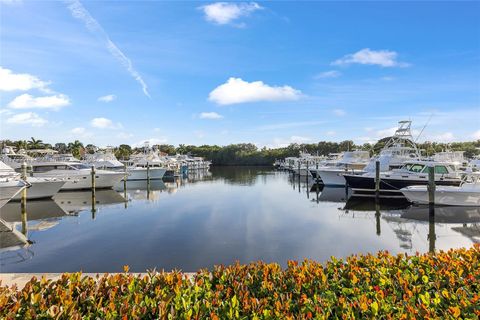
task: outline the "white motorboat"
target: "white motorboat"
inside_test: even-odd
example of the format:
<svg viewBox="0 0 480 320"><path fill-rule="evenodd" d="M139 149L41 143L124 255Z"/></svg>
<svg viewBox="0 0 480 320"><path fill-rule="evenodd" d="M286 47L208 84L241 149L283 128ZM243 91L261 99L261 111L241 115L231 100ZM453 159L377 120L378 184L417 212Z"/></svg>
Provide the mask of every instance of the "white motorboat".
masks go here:
<svg viewBox="0 0 480 320"><path fill-rule="evenodd" d="M320 178L325 186L345 186L346 182L343 175L351 171L353 172L356 170L361 170L369 163L370 159L370 155L368 151L348 151L343 153L342 157L336 162L329 166L325 166L315 170L316 173Z"/></svg>
<svg viewBox="0 0 480 320"><path fill-rule="evenodd" d="M460 186L438 186L435 188L434 201L436 205L459 206L480 206L480 176L471 174L471 175L465 177ZM424 185L425 186L410 186L403 188L400 190L407 199L411 202L421 204L429 204L429 196L428 187Z"/></svg>
<svg viewBox="0 0 480 320"><path fill-rule="evenodd" d="M53 178L48 178L28 177L28 175L25 179L30 185L26 193L28 200L32 200L52 198L61 188L66 182L65 180ZM13 177L20 179L21 175L13 170L14 169L0 161L0 176L4 177L8 176ZM21 200L22 195L23 194L19 193L11 199L13 200Z"/></svg>
<svg viewBox="0 0 480 320"><path fill-rule="evenodd" d="M29 185L25 182L15 177L8 178L0 178L0 208L2 207L18 194L25 189Z"/></svg>
<svg viewBox="0 0 480 320"><path fill-rule="evenodd" d="M79 162L37 162L35 161L29 164L32 170L30 175L34 177L45 178L54 178L64 180L65 183L60 190L72 190L91 189L92 185L92 168ZM112 188L124 178L124 173L104 170L95 170L95 186L97 189ZM16 169L18 171L20 168L20 164Z"/></svg>
<svg viewBox="0 0 480 320"><path fill-rule="evenodd" d="M147 144L144 148L143 153L138 154L134 154L130 156L130 160L125 162L126 166L127 164L128 176L127 181L136 180L154 180L163 178L167 170L167 166L165 162L161 159L155 150L150 149Z"/></svg>

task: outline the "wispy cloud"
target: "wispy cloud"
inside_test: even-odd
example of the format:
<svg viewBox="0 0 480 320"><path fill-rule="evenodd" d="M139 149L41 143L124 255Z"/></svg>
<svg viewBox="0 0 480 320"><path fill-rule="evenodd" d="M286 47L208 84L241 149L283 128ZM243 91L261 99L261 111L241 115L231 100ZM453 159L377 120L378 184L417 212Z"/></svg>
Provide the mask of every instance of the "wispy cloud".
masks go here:
<svg viewBox="0 0 480 320"><path fill-rule="evenodd" d="M246 3L237 3L219 2L214 3L199 7L199 9L203 10L205 17L206 21L212 22L216 24L223 25L230 24L236 20L242 17L250 15L252 12L263 9L260 5L254 2ZM243 26L243 24L239 24L241 25L236 26Z"/></svg>
<svg viewBox="0 0 480 320"><path fill-rule="evenodd" d="M223 116L215 112L201 112L199 116L200 119L208 119L215 120L222 119L223 117Z"/></svg>
<svg viewBox="0 0 480 320"><path fill-rule="evenodd" d="M346 111L342 109L333 109L332 111L334 115L339 116L339 117L344 116L346 115Z"/></svg>
<svg viewBox="0 0 480 320"><path fill-rule="evenodd" d="M104 41L106 46L109 51L126 69L130 74L142 87L143 93L150 98L148 91L148 87L141 76L133 66L131 61L116 45L109 37L108 35L102 27L90 14L81 3L80 1L76 0L65 0L68 4L68 8L74 18L78 19L85 23L88 30L95 34Z"/></svg>
<svg viewBox="0 0 480 320"><path fill-rule="evenodd" d="M29 94L23 94L13 99L7 106L13 109L35 109L33 108L41 109L45 109L58 110L66 106L70 105L70 100L66 95L60 94L48 96L35 97Z"/></svg>
<svg viewBox="0 0 480 320"><path fill-rule="evenodd" d="M9 124L28 124L32 126L37 126L37 127L45 125L48 121L37 114L32 112L28 112L24 113L16 114L5 120Z"/></svg>
<svg viewBox="0 0 480 320"><path fill-rule="evenodd" d="M117 97L113 94L109 94L109 95L102 96L98 98L98 101L102 102L106 102L106 103L114 101Z"/></svg>
<svg viewBox="0 0 480 320"><path fill-rule="evenodd" d="M348 54L341 58L333 62L332 61L332 65L346 65L353 64L374 65L378 65L384 67L406 67L410 65L407 63L397 61L398 53L394 51L386 50L379 50L377 51L366 48L352 54Z"/></svg>
<svg viewBox="0 0 480 320"><path fill-rule="evenodd" d="M322 72L314 76L314 79L318 79L333 78L341 77L342 73L336 70L332 70L328 71Z"/></svg>
<svg viewBox="0 0 480 320"><path fill-rule="evenodd" d="M226 105L242 103L266 101L275 101L298 100L302 95L301 91L295 89L289 86L270 86L260 81L249 82L245 81L240 78L236 78L230 77L227 82L219 86L209 93L209 100L221 105Z"/></svg>

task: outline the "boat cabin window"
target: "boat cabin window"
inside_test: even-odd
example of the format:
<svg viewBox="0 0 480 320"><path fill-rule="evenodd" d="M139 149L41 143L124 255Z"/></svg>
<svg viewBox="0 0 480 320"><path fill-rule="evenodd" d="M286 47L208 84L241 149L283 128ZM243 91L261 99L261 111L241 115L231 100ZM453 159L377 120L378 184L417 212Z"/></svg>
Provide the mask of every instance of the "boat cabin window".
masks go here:
<svg viewBox="0 0 480 320"><path fill-rule="evenodd" d="M52 165L48 165L50 166L34 166L33 168L33 172L38 172L38 173L51 171L56 169L56 166Z"/></svg>
<svg viewBox="0 0 480 320"><path fill-rule="evenodd" d="M446 166L435 166L435 174L448 174L448 168L447 170Z"/></svg>
<svg viewBox="0 0 480 320"><path fill-rule="evenodd" d="M405 166L408 171L415 172L421 172L425 167L424 165L420 164L408 164Z"/></svg>

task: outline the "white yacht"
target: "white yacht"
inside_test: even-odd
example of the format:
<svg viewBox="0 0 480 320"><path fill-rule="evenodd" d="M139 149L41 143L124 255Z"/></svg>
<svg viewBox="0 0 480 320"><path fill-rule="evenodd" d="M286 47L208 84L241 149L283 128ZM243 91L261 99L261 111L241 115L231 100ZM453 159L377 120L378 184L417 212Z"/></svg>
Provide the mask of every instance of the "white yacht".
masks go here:
<svg viewBox="0 0 480 320"><path fill-rule="evenodd" d="M300 156L297 158L292 157L290 158L286 158L289 162L291 170L297 175L304 176L315 177L312 172L312 168L313 169L319 166L324 166L330 161L336 161L341 157L343 153L335 153L329 154L326 160L324 156L315 156L305 152L300 152Z"/></svg>
<svg viewBox="0 0 480 320"><path fill-rule="evenodd" d="M166 164L159 156L156 151L151 149L146 145L144 149L143 153L131 155L129 160L124 162L127 166L128 176L127 180L144 180L151 179L149 180L161 179L163 178L167 170Z"/></svg>
<svg viewBox="0 0 480 320"><path fill-rule="evenodd" d="M28 185L27 183L15 177L0 177L0 208L2 207L18 194L25 189Z"/></svg>
<svg viewBox="0 0 480 320"><path fill-rule="evenodd" d="M125 171L125 165L117 159L114 153L113 147L108 147L102 151L98 150L92 154L86 154L84 157L84 163L95 166L96 169L108 170L117 171Z"/></svg>
<svg viewBox="0 0 480 320"><path fill-rule="evenodd" d="M435 188L434 201L436 205L461 206L480 206L480 175L476 174L471 174L465 176L460 186L438 186ZM400 190L407 199L411 202L421 204L429 204L429 196L428 187L424 185L420 186L416 185L405 187Z"/></svg>
<svg viewBox="0 0 480 320"><path fill-rule="evenodd" d="M345 186L346 182L343 175L346 173L364 169L370 160L370 155L368 151L347 151L342 154L341 158L327 166L323 166L317 169L312 169L316 174L322 181L325 186Z"/></svg>
<svg viewBox="0 0 480 320"><path fill-rule="evenodd" d="M30 186L27 190L26 195L28 200L32 200L52 198L61 188L65 185L66 181L62 179L54 178L46 178L32 177L26 176L28 177L24 177ZM19 180L21 176L19 173L14 171L11 167L0 161L0 177L15 177ZM19 193L12 198L14 200L21 200L22 195Z"/></svg>

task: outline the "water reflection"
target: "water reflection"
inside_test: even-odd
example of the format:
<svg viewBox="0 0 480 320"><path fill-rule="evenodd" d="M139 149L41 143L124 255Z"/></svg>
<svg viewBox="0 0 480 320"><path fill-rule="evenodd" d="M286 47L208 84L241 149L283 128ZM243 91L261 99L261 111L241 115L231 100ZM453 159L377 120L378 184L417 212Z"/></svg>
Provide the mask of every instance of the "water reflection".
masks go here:
<svg viewBox="0 0 480 320"><path fill-rule="evenodd" d="M54 196L54 202L70 215L78 215L82 211L86 211L90 210L95 213L100 208L115 204L124 203L125 199L120 193L113 190L97 190L94 199L92 197L92 192L88 191L82 191L60 192Z"/></svg>
<svg viewBox="0 0 480 320"><path fill-rule="evenodd" d="M9 236L13 245L0 256L3 272L53 272L82 270L88 272L122 271L122 265L129 264L132 271L143 271L148 268L167 269L179 268L185 271L192 271L215 264L229 264L238 260L243 263L257 260L274 261L284 265L291 259L301 260L307 258L323 261L333 255L341 257L351 254L388 250L392 252L424 252L470 245L479 241L480 208L438 207L434 208L410 206L406 201L382 199L380 203L368 198L348 198L348 191L343 188L324 188L304 178L299 179L285 173L263 168L228 168L213 168L212 173L199 172L168 181L128 181L125 191L122 184L115 190L98 190L93 201L91 192L61 192L51 201L28 201L23 214L20 203L10 203L1 209L2 237Z"/></svg>

